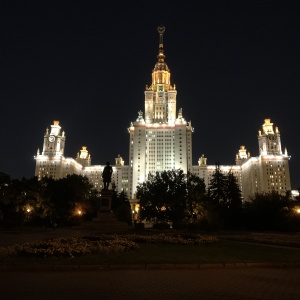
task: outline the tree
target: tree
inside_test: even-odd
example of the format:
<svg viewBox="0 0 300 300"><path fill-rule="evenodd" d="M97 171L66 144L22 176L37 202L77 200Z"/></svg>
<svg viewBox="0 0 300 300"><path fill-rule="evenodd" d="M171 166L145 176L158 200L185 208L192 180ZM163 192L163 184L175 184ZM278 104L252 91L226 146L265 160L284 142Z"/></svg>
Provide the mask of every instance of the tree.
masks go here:
<svg viewBox="0 0 300 300"><path fill-rule="evenodd" d="M140 208L139 215L141 219L156 223L169 222L175 222L184 219L185 215L186 204L185 200L186 194L186 176L182 170L169 170L167 171L157 172L154 174L149 173L147 180L137 186L137 199L139 199Z"/></svg>
<svg viewBox="0 0 300 300"><path fill-rule="evenodd" d="M190 223L196 223L202 221L206 213L205 205L206 197L206 187L203 179L189 172L187 174L187 185L186 208L186 220Z"/></svg>
<svg viewBox="0 0 300 300"><path fill-rule="evenodd" d="M10 225L13 221L15 213L14 205L13 204L13 196L12 181L9 175L5 173L1 172L0 173L0 220L1 224L6 225Z"/></svg>
<svg viewBox="0 0 300 300"><path fill-rule="evenodd" d="M238 183L237 179L231 171L227 174L226 179L226 200L225 204L223 208L223 216L224 224L225 228L230 229L241 229L242 213L242 194L240 189Z"/></svg>
<svg viewBox="0 0 300 300"><path fill-rule="evenodd" d="M50 221L55 222L61 225L71 225L80 222L83 216L92 214L92 213L96 208L97 192L90 183L87 177L80 175L73 174L61 179L55 180L51 178L43 178L41 183L43 188L42 191L42 197L51 205L51 212Z"/></svg>
<svg viewBox="0 0 300 300"><path fill-rule="evenodd" d="M132 221L132 215L130 203L127 194L123 191L119 192L121 193L115 193L112 199L112 210L117 218L119 220L118 221L131 223Z"/></svg>
<svg viewBox="0 0 300 300"><path fill-rule="evenodd" d="M219 163L216 163L216 166L208 187L208 195L211 202L214 206L218 207L218 206L227 202L227 179L225 175L220 169Z"/></svg>
<svg viewBox="0 0 300 300"><path fill-rule="evenodd" d="M240 209L242 206L242 195L241 191L239 187L238 181L237 179L231 171L227 174L226 182L227 180L226 201L227 205L231 208L233 208Z"/></svg>
<svg viewBox="0 0 300 300"><path fill-rule="evenodd" d="M288 193L286 195L282 195L277 192L273 191L268 193L258 193L253 196L251 200L244 203L245 218L244 220L246 229L257 230L287 230L290 226L290 222L291 212L294 216L292 210L294 202L290 197Z"/></svg>
<svg viewBox="0 0 300 300"><path fill-rule="evenodd" d="M36 177L29 179L23 178L20 180L16 179L7 181L9 177L5 176L0 176L2 184L0 183L2 194L1 192L0 200L1 220L4 225L15 226L23 225L29 223L33 224L37 222L37 223L44 217L46 213L47 207L40 196L40 185ZM4 178L6 179L4 184Z"/></svg>
<svg viewBox="0 0 300 300"><path fill-rule="evenodd" d="M10 197L11 187L12 181L9 175L5 173L1 172L0 173L0 211L3 210L4 207L9 204L10 200L9 201Z"/></svg>
<svg viewBox="0 0 300 300"><path fill-rule="evenodd" d="M156 172L156 175L150 174L148 176L148 180L140 184L137 188L137 196L140 205L139 216L142 220L147 220L156 223L172 223L176 226L185 223L197 223L202 219L205 214L205 209L204 204L206 197L206 189L204 180L189 172L185 175L182 170L168 170L170 171Z"/></svg>
<svg viewBox="0 0 300 300"><path fill-rule="evenodd" d="M19 196L22 200L19 204L19 211L25 211L25 223L29 223L33 225L39 225L44 224L51 213L51 206L49 202L45 200L42 196L42 186L40 182L37 177L34 177L29 179L23 178L18 183Z"/></svg>
<svg viewBox="0 0 300 300"><path fill-rule="evenodd" d="M5 205L9 203L10 191L10 189L12 181L9 175L5 173L1 172L0 173L0 206Z"/></svg>
<svg viewBox="0 0 300 300"><path fill-rule="evenodd" d="M207 208L210 212L211 222L215 224L214 226L227 228L230 229L240 229L240 224L242 213L242 196L241 191L239 187L237 179L231 171L227 174L224 174L220 169L219 162L216 165L215 171L212 175L212 178L209 184L208 193L208 197Z"/></svg>
<svg viewBox="0 0 300 300"><path fill-rule="evenodd" d="M5 225L16 226L27 224L48 226L51 222L56 223L60 222L60 225L72 224L91 217L96 214L98 201L97 192L90 183L87 177L79 175L70 175L65 178L56 180L52 178L45 177L40 181L35 177L28 179L23 178L20 180L17 179L11 180L9 175L0 172L0 222Z"/></svg>

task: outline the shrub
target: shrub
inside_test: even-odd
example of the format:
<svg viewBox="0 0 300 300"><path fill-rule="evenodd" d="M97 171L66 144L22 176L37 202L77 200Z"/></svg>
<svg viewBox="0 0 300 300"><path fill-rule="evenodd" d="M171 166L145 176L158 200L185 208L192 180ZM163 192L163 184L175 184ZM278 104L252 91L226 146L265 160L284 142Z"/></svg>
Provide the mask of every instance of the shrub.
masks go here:
<svg viewBox="0 0 300 300"><path fill-rule="evenodd" d="M134 234L121 236L117 235L109 235L103 234L98 236L88 236L80 237L76 236L64 238L64 237L28 243L7 247L0 247L0 258L15 256L36 257L46 258L49 257L64 257L73 258L76 256L80 256L90 254L100 254L121 253L127 251L140 249L138 243L166 244L189 245L206 245L218 242L217 237L194 234L185 234L181 235L177 234L163 234L144 236L146 235L138 235Z"/></svg>
<svg viewBox="0 0 300 300"><path fill-rule="evenodd" d="M45 241L39 241L30 243L26 243L22 245L17 245L7 248L4 247L0 248L0 256L15 256L15 255L31 257L68 257L72 258L78 256L89 254L94 254L115 253L138 249L138 245L134 242L118 236L109 238L105 237L100 237L95 239L91 239L87 237L80 237L74 236L74 237L50 239Z"/></svg>

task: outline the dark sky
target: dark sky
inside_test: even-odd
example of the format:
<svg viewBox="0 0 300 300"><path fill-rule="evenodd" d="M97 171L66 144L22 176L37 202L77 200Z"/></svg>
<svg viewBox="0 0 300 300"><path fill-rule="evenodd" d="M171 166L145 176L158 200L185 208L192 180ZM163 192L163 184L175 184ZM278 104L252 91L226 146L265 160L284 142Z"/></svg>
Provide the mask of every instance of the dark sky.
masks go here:
<svg viewBox="0 0 300 300"><path fill-rule="evenodd" d="M144 92L146 84L150 85L152 70L157 60L158 40L157 25L165 25L164 46L167 63L171 71L171 83L177 86L177 109L182 108L184 118L192 123L195 130L193 136L193 164L197 164L198 159L203 153L208 159L208 164L235 164L235 156L240 146L244 144L253 157L258 155L257 133L267 117L280 129L283 151L286 146L291 159L290 164L293 190L300 186L300 140L299 136L300 64L300 1L277 0L203 1L46 1L1 1L0 8L0 91L1 105L0 132L1 144L0 171L7 173L13 178L33 178L35 163L33 157L42 146L45 129L58 119L67 136L65 156L74 157L84 144L92 156L92 164L114 163L114 159L119 153L128 165L129 136L127 129L132 121L136 120L139 110L144 111Z"/></svg>

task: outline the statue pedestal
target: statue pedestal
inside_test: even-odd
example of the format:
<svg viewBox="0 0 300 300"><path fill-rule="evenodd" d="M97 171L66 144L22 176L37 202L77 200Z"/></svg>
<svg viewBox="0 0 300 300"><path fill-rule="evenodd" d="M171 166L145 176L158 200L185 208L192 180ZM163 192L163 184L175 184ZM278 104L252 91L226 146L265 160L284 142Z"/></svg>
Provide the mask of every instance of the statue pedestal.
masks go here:
<svg viewBox="0 0 300 300"><path fill-rule="evenodd" d="M100 209L99 207L100 212L110 212L111 210L111 206L113 191L107 190L103 190L101 191L100 204Z"/></svg>

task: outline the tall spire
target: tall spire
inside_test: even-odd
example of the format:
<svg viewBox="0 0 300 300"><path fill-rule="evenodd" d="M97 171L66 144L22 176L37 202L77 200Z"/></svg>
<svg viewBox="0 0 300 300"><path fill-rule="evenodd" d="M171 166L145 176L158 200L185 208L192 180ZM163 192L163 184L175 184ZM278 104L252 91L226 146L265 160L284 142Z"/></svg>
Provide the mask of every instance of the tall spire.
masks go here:
<svg viewBox="0 0 300 300"><path fill-rule="evenodd" d="M170 87L170 71L166 63L165 62L165 58L163 46L163 35L165 31L165 27L163 26L159 26L158 25L157 30L159 34L159 49L158 54L157 56L158 60L156 63L152 73L152 85L149 89L156 90L157 86L157 84L164 85L165 85L164 89L169 91Z"/></svg>
<svg viewBox="0 0 300 300"><path fill-rule="evenodd" d="M158 61L162 63L164 62L165 54L164 56L163 43L163 34L165 31L165 27L163 26L158 26L157 31L158 29L159 37L159 52L157 58L158 56Z"/></svg>

